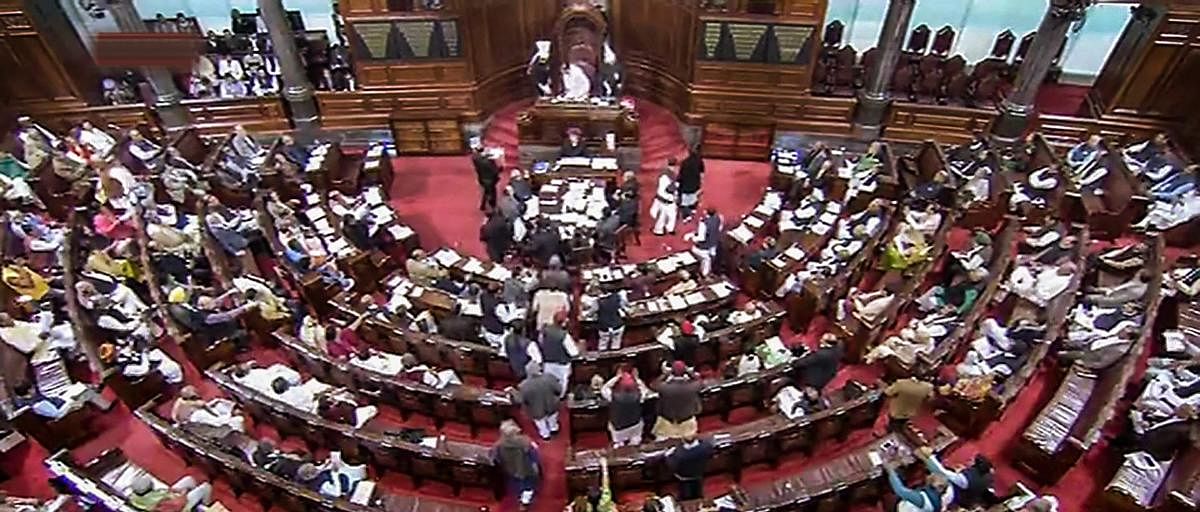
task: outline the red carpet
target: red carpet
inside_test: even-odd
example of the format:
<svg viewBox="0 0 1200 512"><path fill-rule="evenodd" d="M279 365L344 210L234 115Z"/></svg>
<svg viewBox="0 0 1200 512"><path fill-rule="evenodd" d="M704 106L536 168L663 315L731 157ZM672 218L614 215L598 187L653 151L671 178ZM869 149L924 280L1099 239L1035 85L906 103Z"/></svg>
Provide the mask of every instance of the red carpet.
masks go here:
<svg viewBox="0 0 1200 512"><path fill-rule="evenodd" d="M449 246L482 258L486 255L477 233L484 216L477 210L480 194L468 156L451 157L403 157L393 161L397 174L390 198L401 219L417 230L426 249ZM73 452L81 461L116 446L160 478L169 481L193 472L122 406L118 406L97 425L98 437ZM1040 375L1023 391L1006 415L979 439L966 442L949 456L950 463L961 463L981 451L999 463L999 490L1023 477L1008 466L1005 452L1057 384ZM702 204L714 206L730 224L756 205L768 180L769 165L758 162L707 160ZM684 150L675 119L665 109L645 103L639 105L643 167L637 174L643 188L643 219L648 219L648 207L658 170L670 156L682 157ZM1060 498L1064 512L1084 510L1084 502L1111 474L1109 457L1098 448L1058 484L1047 490ZM0 486L0 490L16 495L51 496L53 492L45 481L48 476L41 463L46 452L31 442L0 461L0 468L14 477ZM565 435L539 445L545 477L534 508L535 512L559 512L567 502L563 462L572 449ZM822 446L811 457L789 457L777 471L762 467L747 468L742 484L767 481L835 455L864 441L873 434L865 430L852 433L847 440ZM642 245L630 247L630 259L641 260L689 247L681 238L695 227L681 224L674 237L654 237L643 227ZM497 115L485 137L488 144L504 146L513 158L517 155L515 116L518 106ZM216 497L234 511L265 509L253 496L236 499L225 482L215 482ZM813 344L829 326L829 319L819 318L802 333L792 333L786 326L782 335L788 343ZM832 386L837 387L851 379L872 383L882 375L879 368L858 365L843 369ZM411 482L401 474L376 475L385 489L408 493L414 492ZM220 394L190 365L185 365L187 381L199 385L207 397ZM733 482L727 477L706 479L706 494L713 496L727 491ZM486 492L466 492L462 498L475 504L496 506ZM449 490L426 484L415 492L449 498ZM760 417L763 413L749 410L735 412L732 422ZM724 427L718 418L703 418L701 429L707 431ZM584 437L579 446L594 447L605 442L604 437ZM261 360L283 357L272 350L257 350L254 356ZM267 427L255 427L255 433L278 439L278 433ZM381 413L387 421L404 422L388 407ZM640 495L623 495L621 501L637 503ZM495 436L490 432L475 441L488 444ZM511 499L497 509L515 510ZM447 428L455 438L462 434L453 425ZM285 440L284 446L296 448L295 440ZM418 417L404 423L422 424ZM570 429L563 415L563 429ZM533 427L524 421L527 432Z"/></svg>

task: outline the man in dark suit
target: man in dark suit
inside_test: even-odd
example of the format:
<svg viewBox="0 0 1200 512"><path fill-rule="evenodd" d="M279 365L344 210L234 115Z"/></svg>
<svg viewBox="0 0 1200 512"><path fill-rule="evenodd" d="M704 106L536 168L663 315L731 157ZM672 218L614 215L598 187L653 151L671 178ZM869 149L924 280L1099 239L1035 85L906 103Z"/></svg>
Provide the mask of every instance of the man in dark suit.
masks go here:
<svg viewBox="0 0 1200 512"><path fill-rule="evenodd" d="M559 234L558 229L551 225L544 219L538 219L537 227L533 234L529 236L529 249L530 254L540 265L545 266L549 265L551 258L558 256L561 260L562 248L563 244Z"/></svg>
<svg viewBox="0 0 1200 512"><path fill-rule="evenodd" d="M487 221L481 228L480 239L485 243L489 257L494 262L502 262L512 242L512 230L510 224L506 221L502 215L497 212L493 212L489 217Z"/></svg>
<svg viewBox="0 0 1200 512"><path fill-rule="evenodd" d="M827 334L821 339L820 348L800 359L798 369L801 383L807 387L811 387L819 391L823 389L836 375L840 361L845 353L840 341L834 334Z"/></svg>
<svg viewBox="0 0 1200 512"><path fill-rule="evenodd" d="M481 211L485 211L489 208L495 208L497 200L497 185L499 180L500 172L498 164L489 156L485 154L483 146L479 145L475 149L472 156L472 161L477 177L477 181L481 188L482 194L481 202L479 208Z"/></svg>
<svg viewBox="0 0 1200 512"><path fill-rule="evenodd" d="M681 164L677 181L678 185L680 212L685 222L690 220L695 211L702 182L702 175L705 171L704 162L700 155L698 145L694 145L689 148L688 154Z"/></svg>
<svg viewBox="0 0 1200 512"><path fill-rule="evenodd" d="M560 157L583 157L588 156L586 146L582 138L582 131L578 128L573 127L568 129L566 133L566 137L563 141L561 148Z"/></svg>

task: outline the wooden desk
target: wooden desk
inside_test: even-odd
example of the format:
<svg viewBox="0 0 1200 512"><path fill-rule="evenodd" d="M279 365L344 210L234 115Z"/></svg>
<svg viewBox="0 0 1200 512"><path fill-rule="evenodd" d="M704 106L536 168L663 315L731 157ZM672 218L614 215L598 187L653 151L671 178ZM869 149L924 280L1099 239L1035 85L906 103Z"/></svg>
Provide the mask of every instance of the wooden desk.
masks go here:
<svg viewBox="0 0 1200 512"><path fill-rule="evenodd" d="M869 453L874 452L885 458L892 456L891 461L900 467L913 465L917 462L914 443L905 437L892 433L866 443L822 464L807 467L799 473L778 480L745 487L738 492L735 499L740 505L740 510L751 510L763 512L779 512L793 510L809 510L822 512L848 510L856 504L874 503L888 488L883 468L872 464ZM929 446L940 453L955 443L958 438L941 426L928 437ZM680 503L681 509L687 512L695 512L700 508L701 500ZM896 448L891 453L883 449L885 443Z"/></svg>
<svg viewBox="0 0 1200 512"><path fill-rule="evenodd" d="M215 442L188 430L176 427L150 410L158 404L152 402L135 411L135 415L156 433L163 443L180 453L190 464L199 467L212 477L223 477L231 486L235 494L251 492L268 507L277 506L290 512L368 512L377 508L354 504L346 499L330 499L298 483L284 479L248 463L242 458L223 451ZM448 512L466 512L479 511L477 507L460 506L417 498L401 501L412 506L411 511ZM442 469L427 461L414 459L411 468L413 476L417 478L436 478ZM388 496L375 496L376 500L387 500ZM388 452L380 447L380 453Z"/></svg>
<svg viewBox="0 0 1200 512"><path fill-rule="evenodd" d="M377 398L409 414L415 412L433 418L439 428L447 421L463 422L471 427L472 435L476 434L480 426L491 428L497 427L502 420L509 417L512 401L506 393L476 386L460 385L437 389L424 384L372 371L347 362L334 360L305 346L297 339L283 332L276 332L275 338L297 365L316 378L356 391L358 395Z"/></svg>
<svg viewBox="0 0 1200 512"><path fill-rule="evenodd" d="M941 210L941 222L935 233L925 240L930 243L927 257L922 261L902 270L886 270L875 282L876 288L870 290L862 289L859 293L868 293L889 290L894 296L885 311L872 322L867 321L852 311L847 313L845 320L837 323L837 329L845 343L845 359L850 362L860 362L871 348L878 344L885 331L896 319L900 311L912 300L916 298L915 292L924 283L926 276L940 261L946 248L948 233L957 221L959 212L952 210ZM898 227L882 248L878 262L883 259L895 239L904 231L911 206L905 205L897 221Z"/></svg>
<svg viewBox="0 0 1200 512"><path fill-rule="evenodd" d="M495 490L498 497L502 495L502 481L498 469L494 466L487 446L451 440L439 439L435 448L407 441L387 430L368 424L361 428L328 420L318 415L296 409L289 404L264 395L239 383L226 373L228 368L218 365L205 371L206 376L232 397L257 421L265 421L276 427L282 435L293 435L303 438L313 446L336 448L348 456L369 460L375 466L411 475L419 485L422 480L440 481L452 486L456 495L465 487L481 487Z"/></svg>
<svg viewBox="0 0 1200 512"><path fill-rule="evenodd" d="M883 208L881 216L881 226L876 236L868 240L862 249L843 265L839 272L826 278L808 279L800 291L788 293L785 299L789 323L794 330L801 330L807 328L809 322L823 311L835 304L837 299L844 297L850 286L857 284L883 242L892 238L899 223L894 205L889 204Z"/></svg>
<svg viewBox="0 0 1200 512"><path fill-rule="evenodd" d="M708 284L701 284L695 288L686 292L672 295L661 295L641 300L630 301L625 316L625 331L623 343L632 344L642 343L651 339L657 334L657 329L668 323L692 317L698 314L731 306L737 296L737 288L730 281L722 279ZM580 322L587 338L596 330L594 318L582 316Z"/></svg>
<svg viewBox="0 0 1200 512"><path fill-rule="evenodd" d="M1066 376L1049 402L1022 434L1017 443L1014 453L1015 463L1040 482L1049 483L1056 481L1074 465L1080 458L1100 441L1102 430L1109 420L1114 416L1143 351L1155 335L1152 327L1161 298L1161 280L1164 269L1164 242L1156 235L1150 242L1151 248L1145 268L1151 273L1151 280L1143 301L1143 324L1139 338L1122 358L1111 366L1097 372L1075 364L1068 369ZM1135 268L1120 280L1135 278L1134 274L1141 269Z"/></svg>
<svg viewBox="0 0 1200 512"><path fill-rule="evenodd" d="M978 438L988 426L1002 415L1007 405L1013 401L1024 387L1038 372L1053 343L1060 337L1066 328L1069 315L1075 303L1077 292L1087 271L1087 248L1090 242L1087 226L1074 225L1069 233L1078 239L1075 253L1071 259L1077 270L1066 290L1050 301L1044 309L1046 330L1041 340L1031 348L1025 363L1004 380L995 384L981 400L973 400L957 394L948 395L940 404L946 413L939 416L948 426L962 437ZM1017 308L1039 309L1033 304L1014 295L1005 300L1014 304L1011 308L1002 307L1000 311L1011 311ZM1007 324L1006 320L998 319L1001 324Z"/></svg>
<svg viewBox="0 0 1200 512"><path fill-rule="evenodd" d="M931 375L962 350L981 319L988 311L1002 284L1006 282L1012 268L1013 255L1011 249L1018 233L1019 222L1015 218L1009 217L1003 230L992 245L995 249L987 268L987 281L973 303L972 307L961 319L955 329L929 352L918 353L913 365L902 365L893 372L890 365L889 370L896 376ZM916 306L910 298L908 307L915 310ZM906 317L913 318L917 312L913 311ZM892 357L889 362L895 361L900 362Z"/></svg>
<svg viewBox="0 0 1200 512"><path fill-rule="evenodd" d="M704 435L713 437L715 452L707 467L708 474L733 473L735 480L740 480L742 468L753 464L766 462L775 466L785 454L797 451L809 452L819 442L834 438L842 438L851 431L874 424L883 402L883 392L878 389L862 389L862 395L849 400L839 390L832 398L834 405L829 409L792 420L777 414ZM666 450L676 445L679 441L656 441L628 447L575 451L568 460L566 466L568 489L574 494L581 493L598 484L601 459L607 459L611 486L614 493L648 487L674 480L673 474L665 465ZM853 382L847 386L860 386Z"/></svg>
<svg viewBox="0 0 1200 512"><path fill-rule="evenodd" d="M634 147L639 145L638 117L635 111L615 105L592 105L588 103L553 103L546 99L536 101L533 107L518 114L517 121L520 144L560 145L565 137L566 128L577 127L583 130L583 139L603 140L606 133L615 132L618 146Z"/></svg>
<svg viewBox="0 0 1200 512"><path fill-rule="evenodd" d="M126 512L138 510L128 503L124 494L104 481L104 476L120 467L132 464L120 449L112 449L104 452L95 458L81 465L76 463L68 450L60 450L46 459L45 466L52 476L51 481L56 489L69 493L87 503L95 503L107 510Z"/></svg>
<svg viewBox="0 0 1200 512"><path fill-rule="evenodd" d="M595 282L604 290L626 290L639 283L653 289L676 281L681 272L687 272L692 275L698 275L699 261L689 249L638 263L602 265L587 267L580 270L581 281L586 286Z"/></svg>
<svg viewBox="0 0 1200 512"><path fill-rule="evenodd" d="M762 410L780 387L780 379L794 375L800 363L798 358L770 369L729 379L717 378L703 379L700 393L702 409L701 415L720 414L723 420L728 421L729 415L735 408L752 406ZM609 404L600 397L583 400L570 396L568 400L572 442L583 432L607 432L609 417ZM651 390L649 396L645 397L642 407L645 431L649 431L653 426L658 395ZM727 352L744 353L744 340L740 336L720 339L718 349L722 356Z"/></svg>
<svg viewBox="0 0 1200 512"><path fill-rule="evenodd" d="M514 378L507 358L490 346L411 331L385 318L373 317L364 322L359 332L371 344L395 353L412 353L422 362L435 366L453 368L462 374L484 376L491 382L512 382ZM642 375L650 379L661 372L661 364L667 358L668 350L658 342L623 347L617 351L585 352L572 361L572 382L587 382L595 374L611 376L620 365L633 364ZM702 343L697 353L697 360L704 363L715 363L718 359L741 353L741 342L753 332L774 332L783 314L774 304L768 304L769 310L753 321L708 333L707 339L720 341ZM358 317L357 310L341 299L334 302L337 317L349 320Z"/></svg>

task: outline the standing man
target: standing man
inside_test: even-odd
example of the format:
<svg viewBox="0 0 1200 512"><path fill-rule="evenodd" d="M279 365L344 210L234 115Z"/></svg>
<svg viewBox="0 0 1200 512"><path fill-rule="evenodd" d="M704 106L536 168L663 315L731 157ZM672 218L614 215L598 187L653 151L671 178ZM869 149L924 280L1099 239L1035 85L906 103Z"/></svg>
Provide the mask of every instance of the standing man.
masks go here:
<svg viewBox="0 0 1200 512"><path fill-rule="evenodd" d="M911 419L919 414L925 402L930 396L934 389L933 384L910 377L903 379L897 380L885 389L885 395L889 397L888 408L889 419L888 428L894 432L898 432L907 426Z"/></svg>
<svg viewBox="0 0 1200 512"><path fill-rule="evenodd" d="M557 379L560 388L559 397L563 396L568 388L571 371L571 359L579 355L579 351L574 341L566 329L566 311L560 310L553 316L553 323L547 325L542 329L539 344L545 372Z"/></svg>
<svg viewBox="0 0 1200 512"><path fill-rule="evenodd" d="M691 235L691 239L694 244L693 252L700 261L700 274L706 278L711 273L713 262L717 256L723 227L721 218L714 208L706 208L705 216L698 225L696 231Z"/></svg>
<svg viewBox="0 0 1200 512"><path fill-rule="evenodd" d="M675 232L675 226L678 213L678 206L676 202L676 196L678 189L678 185L675 179L675 167L677 163L675 159L671 158L658 179L655 197L650 210L651 216L656 220L652 231L655 235L660 236Z"/></svg>
<svg viewBox="0 0 1200 512"><path fill-rule="evenodd" d="M527 415L532 419L542 439L548 439L560 429L558 421L560 402L560 397L562 393L559 382L555 377L544 374L542 364L532 360L526 367L526 378L520 382L517 392L517 399L523 406Z"/></svg>
<svg viewBox="0 0 1200 512"><path fill-rule="evenodd" d="M678 501L696 500L703 497L703 479L707 464L714 452L713 444L707 439L698 439L694 432L685 436L682 444L669 450L667 457L667 464L672 470L679 483L679 492Z"/></svg>
<svg viewBox="0 0 1200 512"><path fill-rule="evenodd" d="M688 373L685 363L676 360L672 365L671 371L658 387L659 398L657 403L658 417L652 432L657 440L670 439L687 439L695 436L698 429L697 416L701 410L701 403L699 394L701 385Z"/></svg>
<svg viewBox="0 0 1200 512"><path fill-rule="evenodd" d="M599 341L598 342L598 351L613 350L620 350L625 329L625 311L628 307L627 291L620 289L615 289L608 292L597 301L597 310L596 315Z"/></svg>
<svg viewBox="0 0 1200 512"><path fill-rule="evenodd" d="M481 188L482 196L479 210L485 211L496 206L497 198L497 192L496 188L499 180L500 170L498 165L491 156L486 153L481 141L475 144L472 159L478 182Z"/></svg>
<svg viewBox="0 0 1200 512"><path fill-rule="evenodd" d="M522 507L527 507L531 504L536 487L540 480L540 468L538 452L533 442L522 433L520 427L512 420L504 420L500 426L500 437L491 450L491 456L495 464L500 467L509 480L510 489L518 493L518 500Z"/></svg>
<svg viewBox="0 0 1200 512"><path fill-rule="evenodd" d="M511 226L499 212L494 212L489 215L488 219L481 228L480 238L485 244L488 255L491 261L497 263L502 263L507 252L512 242L512 231Z"/></svg>
<svg viewBox="0 0 1200 512"><path fill-rule="evenodd" d="M689 147L688 154L680 167L678 185L680 199L679 204L685 223L690 221L696 209L702 182L702 176L705 170L703 160L700 155L697 143Z"/></svg>

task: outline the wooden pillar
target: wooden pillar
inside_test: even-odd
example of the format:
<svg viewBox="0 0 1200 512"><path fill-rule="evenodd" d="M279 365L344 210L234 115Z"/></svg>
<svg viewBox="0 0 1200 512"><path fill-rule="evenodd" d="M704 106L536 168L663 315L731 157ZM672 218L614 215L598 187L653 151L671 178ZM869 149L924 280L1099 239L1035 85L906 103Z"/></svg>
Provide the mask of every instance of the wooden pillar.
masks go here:
<svg viewBox="0 0 1200 512"><path fill-rule="evenodd" d="M868 75L865 79L865 87L859 96L854 116L854 129L862 139L875 139L880 135L891 101L891 96L888 90L895 67L901 53L908 32L908 28L917 0L891 0L885 18L876 48L879 57L874 68L868 70Z"/></svg>
<svg viewBox="0 0 1200 512"><path fill-rule="evenodd" d="M174 133L182 130L190 124L191 118L188 109L181 103L182 95L175 84L173 75L168 69L161 67L144 67L143 73L155 91L156 101L154 108L168 133ZM133 0L109 0L108 8L120 31L128 33L146 33L148 29L133 3Z"/></svg>
<svg viewBox="0 0 1200 512"><path fill-rule="evenodd" d="M993 127L993 137L1004 142L1011 142L1022 136L1035 112L1035 105L1038 92L1054 60L1065 43L1068 31L1072 23L1082 18L1086 10L1095 0L1051 0L1050 5L1045 13L1029 51L1019 69L1013 91L1001 104L999 116Z"/></svg>
<svg viewBox="0 0 1200 512"><path fill-rule="evenodd" d="M309 81L295 41L295 36L281 0L258 0L260 14L267 29L280 65L283 81L283 94L290 108L292 121L296 129L303 133L310 133L319 129L319 116L315 100L313 87Z"/></svg>

